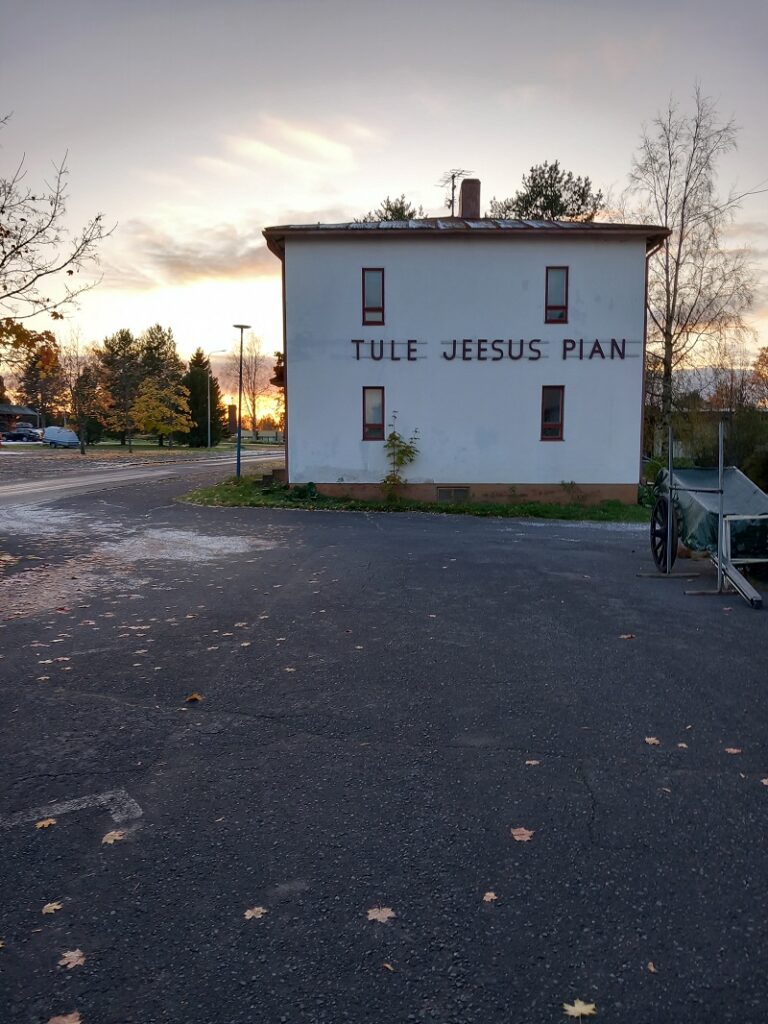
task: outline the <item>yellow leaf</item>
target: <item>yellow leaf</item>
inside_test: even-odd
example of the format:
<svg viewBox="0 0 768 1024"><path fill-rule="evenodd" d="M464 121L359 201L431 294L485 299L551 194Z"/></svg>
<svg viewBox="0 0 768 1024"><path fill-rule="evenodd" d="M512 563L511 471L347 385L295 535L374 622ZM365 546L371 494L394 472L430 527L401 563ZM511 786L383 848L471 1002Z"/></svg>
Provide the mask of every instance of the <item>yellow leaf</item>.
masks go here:
<svg viewBox="0 0 768 1024"><path fill-rule="evenodd" d="M125 832L122 830L112 830L105 835L102 840L102 844L112 845L116 842L123 840L125 837Z"/></svg>
<svg viewBox="0 0 768 1024"><path fill-rule="evenodd" d="M648 745L655 746L661 745L659 740L656 737L650 736L644 738L644 742Z"/></svg>
<svg viewBox="0 0 768 1024"><path fill-rule="evenodd" d="M591 1016L596 1014L596 1005L587 1003L577 998L573 1004L564 1003L563 1008L566 1016L578 1018L585 1016Z"/></svg>
<svg viewBox="0 0 768 1024"><path fill-rule="evenodd" d="M52 914L59 910L63 909L63 904L60 902L49 902L44 905L42 909L42 914Z"/></svg>
<svg viewBox="0 0 768 1024"><path fill-rule="evenodd" d="M76 1011L72 1012L72 1013L64 1015L58 1015L50 1018L47 1024L82 1024L82 1019L80 1013Z"/></svg>
<svg viewBox="0 0 768 1024"><path fill-rule="evenodd" d="M764 778L762 779L761 780L761 784L768 787L768 778Z"/></svg>
<svg viewBox="0 0 768 1024"><path fill-rule="evenodd" d="M386 923L392 918L396 916L395 912L389 907L376 906L368 910L367 915L367 919L370 921L376 921L380 923Z"/></svg>
<svg viewBox="0 0 768 1024"><path fill-rule="evenodd" d="M85 961L85 956L82 950L78 949L63 952L62 957L58 962L58 965L71 969L75 967L84 965Z"/></svg>
<svg viewBox="0 0 768 1024"><path fill-rule="evenodd" d="M261 906L256 906L245 911L244 914L245 919L260 919L268 913L268 909Z"/></svg>
<svg viewBox="0 0 768 1024"><path fill-rule="evenodd" d="M37 829L45 829L56 824L56 818L47 818L36 822L35 827Z"/></svg>
<svg viewBox="0 0 768 1024"><path fill-rule="evenodd" d="M511 828L511 834L514 840L520 842L527 842L531 840L534 834L535 830L530 830L522 827Z"/></svg>
<svg viewBox="0 0 768 1024"><path fill-rule="evenodd" d="M189 703L202 701L205 698L200 694L195 692L185 697L185 702Z"/></svg>
<svg viewBox="0 0 768 1024"><path fill-rule="evenodd" d="M489 903L496 901L498 898L494 891L487 891L483 896L483 901Z"/></svg>
<svg viewBox="0 0 768 1024"><path fill-rule="evenodd" d="M654 974L658 973L658 970L652 961L649 961L647 965L647 969L650 973Z"/></svg>
<svg viewBox="0 0 768 1024"><path fill-rule="evenodd" d="M531 760L525 760L525 765L528 766L537 766L541 764L540 760L529 759Z"/></svg>
<svg viewBox="0 0 768 1024"><path fill-rule="evenodd" d="M389 971L394 973L395 969L392 964L388 962L384 962L382 965L383 968Z"/></svg>
<svg viewBox="0 0 768 1024"><path fill-rule="evenodd" d="M742 748L729 747L724 749L725 753L733 755L737 755L742 753Z"/></svg>
<svg viewBox="0 0 768 1024"><path fill-rule="evenodd" d="M677 747L681 749L688 749L688 744L683 742L679 742L681 743L677 743Z"/></svg>

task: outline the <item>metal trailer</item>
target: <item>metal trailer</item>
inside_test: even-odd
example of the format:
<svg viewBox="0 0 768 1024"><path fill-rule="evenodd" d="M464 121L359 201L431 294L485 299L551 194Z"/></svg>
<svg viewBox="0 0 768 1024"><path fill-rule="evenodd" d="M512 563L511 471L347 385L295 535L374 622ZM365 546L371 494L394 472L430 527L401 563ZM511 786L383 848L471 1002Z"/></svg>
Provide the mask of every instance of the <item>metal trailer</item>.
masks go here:
<svg viewBox="0 0 768 1024"><path fill-rule="evenodd" d="M762 596L743 575L739 567L768 562L768 496L736 468L724 466L724 425L720 422L718 470L677 470L673 468L673 435L669 430L669 462L666 470L662 470L656 484L657 497L652 514L650 530L651 551L657 569L667 577L671 577L679 539L691 550L707 552L717 569L717 589L711 590L685 591L689 594L723 594L729 585L754 608L762 608Z"/></svg>

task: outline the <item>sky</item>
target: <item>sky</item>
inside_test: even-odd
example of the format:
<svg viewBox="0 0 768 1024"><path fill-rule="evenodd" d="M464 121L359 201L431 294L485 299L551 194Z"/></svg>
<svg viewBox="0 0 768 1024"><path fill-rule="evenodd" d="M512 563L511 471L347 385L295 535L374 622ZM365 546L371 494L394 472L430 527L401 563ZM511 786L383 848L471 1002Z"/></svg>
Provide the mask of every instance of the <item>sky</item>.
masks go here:
<svg viewBox="0 0 768 1024"><path fill-rule="evenodd" d="M261 232L267 225L349 220L402 193L432 216L445 212L439 178L451 167L466 168L482 181L482 203L513 194L531 165L552 159L617 195L622 191L642 127L674 97L685 110L696 82L740 128L738 151L721 162L722 189L768 187L768 134L766 126L768 7L764 0L632 0L472 0L387 0L150 0L5 0L0 25L0 113L13 113L0 135L0 175L7 176L24 154L30 184L40 182L66 153L69 176L68 224L73 231L99 211L114 230L101 249L100 281L64 323L52 324L61 338L76 329L86 341L96 341L124 326L138 332L156 322L173 329L182 355L231 347L237 339L233 323L250 323L269 353L282 346L280 264L265 248ZM752 247L759 275L755 307L750 317L760 344L768 345L768 191L745 199L729 241Z"/></svg>

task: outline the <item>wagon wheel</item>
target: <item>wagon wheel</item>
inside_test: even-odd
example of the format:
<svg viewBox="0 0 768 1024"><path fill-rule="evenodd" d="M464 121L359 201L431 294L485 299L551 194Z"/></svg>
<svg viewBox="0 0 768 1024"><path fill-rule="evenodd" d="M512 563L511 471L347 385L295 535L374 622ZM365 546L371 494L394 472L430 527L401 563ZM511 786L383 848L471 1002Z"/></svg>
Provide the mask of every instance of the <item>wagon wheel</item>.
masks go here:
<svg viewBox="0 0 768 1024"><path fill-rule="evenodd" d="M667 521L669 510L669 498L660 496L655 503L651 518L650 535L652 555L658 571L666 571L667 561ZM678 535L676 517L673 510L672 518L671 545L671 553L670 568L674 563L677 555Z"/></svg>

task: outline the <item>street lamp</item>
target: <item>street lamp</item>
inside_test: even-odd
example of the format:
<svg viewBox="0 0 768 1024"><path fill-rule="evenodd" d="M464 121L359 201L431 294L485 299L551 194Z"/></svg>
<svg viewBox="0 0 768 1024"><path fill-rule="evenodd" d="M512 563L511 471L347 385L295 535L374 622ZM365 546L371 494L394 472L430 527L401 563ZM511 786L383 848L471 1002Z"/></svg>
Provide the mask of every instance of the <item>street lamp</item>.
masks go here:
<svg viewBox="0 0 768 1024"><path fill-rule="evenodd" d="M238 411L236 461L236 478L239 479L241 475L241 438L242 430L241 413L242 391L243 363L243 333L245 329L250 329L250 325L240 324L234 324L234 328L240 330L239 370L238 387Z"/></svg>
<svg viewBox="0 0 768 1024"><path fill-rule="evenodd" d="M206 357L207 361L207 447L210 452L212 446L211 441L211 372L210 357L214 354L221 354L228 350L222 349L208 353Z"/></svg>

